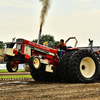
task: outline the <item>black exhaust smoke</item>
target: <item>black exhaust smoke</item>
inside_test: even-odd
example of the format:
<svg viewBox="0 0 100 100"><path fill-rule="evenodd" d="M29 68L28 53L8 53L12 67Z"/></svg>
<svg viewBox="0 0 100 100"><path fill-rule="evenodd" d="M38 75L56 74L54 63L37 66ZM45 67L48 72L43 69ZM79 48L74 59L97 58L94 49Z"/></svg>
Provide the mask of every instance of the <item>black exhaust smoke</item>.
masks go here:
<svg viewBox="0 0 100 100"><path fill-rule="evenodd" d="M47 14L48 10L50 7L51 2L50 1L52 0L40 0L38 1L42 2L42 6L43 6L41 11L40 20L41 18L40 23L40 28L38 38L37 44L38 42L38 45L41 37L42 30L42 27L45 21L45 18Z"/></svg>

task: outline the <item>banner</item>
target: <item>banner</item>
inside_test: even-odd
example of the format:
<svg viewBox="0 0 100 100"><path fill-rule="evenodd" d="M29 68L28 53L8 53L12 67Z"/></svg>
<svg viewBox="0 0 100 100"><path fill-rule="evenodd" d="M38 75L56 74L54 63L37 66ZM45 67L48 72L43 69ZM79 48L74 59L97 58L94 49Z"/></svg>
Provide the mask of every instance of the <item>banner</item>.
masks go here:
<svg viewBox="0 0 100 100"><path fill-rule="evenodd" d="M0 64L0 69L6 69L6 64Z"/></svg>
<svg viewBox="0 0 100 100"><path fill-rule="evenodd" d="M0 64L0 69L6 69L6 64ZM24 69L25 64L24 66L24 64L19 64L18 67L18 69Z"/></svg>

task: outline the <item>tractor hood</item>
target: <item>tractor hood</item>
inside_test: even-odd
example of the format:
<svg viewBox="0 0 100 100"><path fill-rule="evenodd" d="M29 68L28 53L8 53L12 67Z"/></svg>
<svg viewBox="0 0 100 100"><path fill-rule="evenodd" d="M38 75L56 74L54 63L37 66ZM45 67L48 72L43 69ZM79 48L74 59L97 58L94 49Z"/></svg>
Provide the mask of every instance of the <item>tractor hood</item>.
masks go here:
<svg viewBox="0 0 100 100"><path fill-rule="evenodd" d="M41 51L42 50L46 52L47 51L54 54L57 54L57 49L53 49L39 44L29 41L25 39L23 39L23 44L26 44L30 46L36 50ZM17 41L19 40L18 38ZM21 40L22 40L22 39L21 38Z"/></svg>

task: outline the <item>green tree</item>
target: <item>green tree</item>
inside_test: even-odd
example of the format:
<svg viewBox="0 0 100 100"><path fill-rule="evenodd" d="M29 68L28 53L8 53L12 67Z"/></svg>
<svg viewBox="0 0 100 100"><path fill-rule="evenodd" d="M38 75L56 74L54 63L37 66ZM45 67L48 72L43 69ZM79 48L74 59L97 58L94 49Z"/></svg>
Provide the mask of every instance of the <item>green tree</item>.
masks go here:
<svg viewBox="0 0 100 100"><path fill-rule="evenodd" d="M48 41L48 47L55 48L53 45L53 44L58 45L59 45L59 41L55 41L54 36L50 35L42 35L40 39L40 42L39 42L42 46L44 42ZM37 43L37 39L34 39L33 42Z"/></svg>
<svg viewBox="0 0 100 100"><path fill-rule="evenodd" d="M4 48L5 44L1 41L0 42L0 49L4 49L5 47Z"/></svg>

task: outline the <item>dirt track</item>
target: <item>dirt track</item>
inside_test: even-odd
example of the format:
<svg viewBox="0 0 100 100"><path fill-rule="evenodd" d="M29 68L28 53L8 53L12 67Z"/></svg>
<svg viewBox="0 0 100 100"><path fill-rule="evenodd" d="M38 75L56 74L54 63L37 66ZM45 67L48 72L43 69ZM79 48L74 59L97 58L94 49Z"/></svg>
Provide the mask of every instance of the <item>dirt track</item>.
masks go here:
<svg viewBox="0 0 100 100"><path fill-rule="evenodd" d="M6 73L0 73L0 76L4 76L13 75L30 75L30 72L18 72L12 73L8 72Z"/></svg>
<svg viewBox="0 0 100 100"><path fill-rule="evenodd" d="M60 83L50 83L40 82L36 82L32 79L28 80L20 81L5 81L1 82L0 87L0 100L100 100L100 83L83 84L76 84Z"/></svg>

